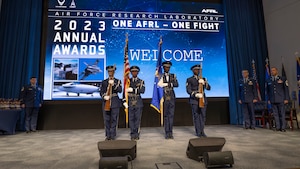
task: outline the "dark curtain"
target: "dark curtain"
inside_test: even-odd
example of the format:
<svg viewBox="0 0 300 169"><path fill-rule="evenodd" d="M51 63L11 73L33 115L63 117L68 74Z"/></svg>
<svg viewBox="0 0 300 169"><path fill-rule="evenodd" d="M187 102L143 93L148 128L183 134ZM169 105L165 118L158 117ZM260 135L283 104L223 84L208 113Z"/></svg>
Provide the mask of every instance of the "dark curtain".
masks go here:
<svg viewBox="0 0 300 169"><path fill-rule="evenodd" d="M42 0L2 0L0 20L0 90L1 88L0 98L18 98L19 96L20 90L23 85L29 83L29 77L34 76L39 77L41 40L42 16Z"/></svg>
<svg viewBox="0 0 300 169"><path fill-rule="evenodd" d="M239 87L238 81L241 76L241 70L248 69L251 76L252 76L252 60L256 60L256 69L262 97L264 97L264 71L265 59L267 56L267 45L264 21L264 18L262 2L261 0L223 0L225 18L226 28L226 36L227 54L228 62L229 84L229 97L230 119L231 124L243 124L243 117L241 107L238 103Z"/></svg>
<svg viewBox="0 0 300 169"><path fill-rule="evenodd" d="M18 97L21 86L29 82L31 76L39 76L42 23L42 0L2 0L0 20L0 88L1 89L0 98L14 98ZM230 124L242 124L242 114L240 105L238 105L238 80L241 76L241 69L249 69L251 73L251 62L253 58L256 61L257 73L260 85L262 96L264 96L264 61L267 55L267 44L264 24L263 9L261 0L223 0L226 28L226 39L229 74L229 86Z"/></svg>

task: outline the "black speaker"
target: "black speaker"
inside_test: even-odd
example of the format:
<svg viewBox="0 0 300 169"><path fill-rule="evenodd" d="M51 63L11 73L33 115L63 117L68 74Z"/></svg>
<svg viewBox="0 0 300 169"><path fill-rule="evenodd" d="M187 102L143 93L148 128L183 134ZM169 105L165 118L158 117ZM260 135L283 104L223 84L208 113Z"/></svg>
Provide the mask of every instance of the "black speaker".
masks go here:
<svg viewBox="0 0 300 169"><path fill-rule="evenodd" d="M102 157L101 159L100 157L99 164L99 169L128 169L128 158L126 157Z"/></svg>
<svg viewBox="0 0 300 169"><path fill-rule="evenodd" d="M206 152L203 154L203 158L206 168L213 167L218 167L225 166L229 165L231 168L234 163L234 161L233 156L231 151L225 151L221 152Z"/></svg>
<svg viewBox="0 0 300 169"><path fill-rule="evenodd" d="M203 158L203 153L206 152L221 151L225 143L225 138L217 137L205 137L201 138L198 138L190 139L188 145L186 152L186 153L188 157L197 161L201 161Z"/></svg>
<svg viewBox="0 0 300 169"><path fill-rule="evenodd" d="M136 141L126 140L112 140L108 141L104 141L98 142L98 146L100 157L120 157L127 156L129 161L134 160L136 157Z"/></svg>

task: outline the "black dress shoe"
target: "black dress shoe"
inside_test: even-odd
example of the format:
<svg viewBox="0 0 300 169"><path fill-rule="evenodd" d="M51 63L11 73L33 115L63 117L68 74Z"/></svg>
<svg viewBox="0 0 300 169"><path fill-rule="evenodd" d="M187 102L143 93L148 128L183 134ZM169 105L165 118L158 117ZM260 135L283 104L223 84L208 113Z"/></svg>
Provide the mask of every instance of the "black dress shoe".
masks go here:
<svg viewBox="0 0 300 169"><path fill-rule="evenodd" d="M286 132L286 130L284 129L279 130L282 132Z"/></svg>
<svg viewBox="0 0 300 169"><path fill-rule="evenodd" d="M250 129L255 130L255 127L250 127Z"/></svg>
<svg viewBox="0 0 300 169"><path fill-rule="evenodd" d="M26 131L27 134L31 132L30 131Z"/></svg>

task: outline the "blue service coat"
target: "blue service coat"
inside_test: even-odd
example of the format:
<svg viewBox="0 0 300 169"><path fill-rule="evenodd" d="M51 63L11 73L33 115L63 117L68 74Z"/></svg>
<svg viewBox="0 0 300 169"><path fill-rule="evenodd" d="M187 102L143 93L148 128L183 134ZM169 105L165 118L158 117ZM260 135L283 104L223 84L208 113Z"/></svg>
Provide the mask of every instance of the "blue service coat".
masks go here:
<svg viewBox="0 0 300 169"><path fill-rule="evenodd" d="M285 77L277 76L272 76L268 79L267 80L267 90L268 98L271 103L283 103L285 99L286 100L290 100L289 94L288 83L287 79Z"/></svg>
<svg viewBox="0 0 300 169"><path fill-rule="evenodd" d="M256 99L256 100L258 99L258 95L256 86L256 82L255 80L251 78L247 78L247 79L240 79L239 82L239 100L241 100L243 104L244 103L253 103L253 100Z"/></svg>
<svg viewBox="0 0 300 169"><path fill-rule="evenodd" d="M137 77L137 78L134 82L132 77L131 79L130 77L130 85L129 87L133 88L133 92L128 92L128 104L130 107L134 105L136 107L143 107L143 102L141 97L140 94L143 94L145 91L145 86L144 81ZM136 104L132 102L135 102L136 100Z"/></svg>
<svg viewBox="0 0 300 169"><path fill-rule="evenodd" d="M23 87L22 86L20 98L21 100L21 104L25 104L25 107L40 107L40 103L41 105L43 102L43 91L41 87L37 85L35 87L30 84Z"/></svg>
<svg viewBox="0 0 300 169"><path fill-rule="evenodd" d="M198 98L195 96L198 92L199 94L199 87L198 76L195 76L195 75L187 79L186 84L186 90L187 92L190 96L189 100L190 104L199 104L199 98ZM211 87L207 82L205 78L202 79L206 82L205 83L203 86L203 91L206 90L210 90L211 88ZM207 99L205 93L204 94L204 99L206 105L207 103Z"/></svg>
<svg viewBox="0 0 300 169"><path fill-rule="evenodd" d="M117 94L122 92L122 87L121 80L114 78L114 83L112 87L111 105L111 108L118 108L122 106L121 101L118 96L119 95ZM101 88L100 89L100 93L102 98L107 95L108 85L109 80L108 78L103 81L102 82ZM103 105L105 105L106 100L103 99Z"/></svg>
<svg viewBox="0 0 300 169"><path fill-rule="evenodd" d="M164 99L166 102L166 97L165 99L166 95L167 95L171 97L171 101L175 101L175 93L173 89L174 87L178 87L178 82L176 77L175 74L170 73L168 74L169 76L169 81L167 81L166 74L165 72L163 75L162 73L162 77L161 77L163 81L163 83L168 83L168 86L164 87Z"/></svg>

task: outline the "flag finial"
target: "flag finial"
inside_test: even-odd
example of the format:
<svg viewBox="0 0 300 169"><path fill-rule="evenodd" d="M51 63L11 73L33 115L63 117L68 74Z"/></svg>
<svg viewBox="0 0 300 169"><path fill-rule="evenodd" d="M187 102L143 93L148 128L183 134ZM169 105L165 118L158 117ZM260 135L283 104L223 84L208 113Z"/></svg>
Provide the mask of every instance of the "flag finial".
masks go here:
<svg viewBox="0 0 300 169"><path fill-rule="evenodd" d="M128 41L128 33L125 34L126 40L127 43Z"/></svg>
<svg viewBox="0 0 300 169"><path fill-rule="evenodd" d="M265 60L266 64L268 64L269 60L267 57Z"/></svg>
<svg viewBox="0 0 300 169"><path fill-rule="evenodd" d="M162 42L162 36L160 36L160 40L159 43L161 46Z"/></svg>

